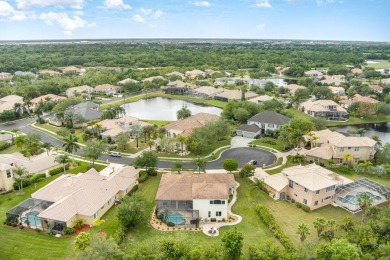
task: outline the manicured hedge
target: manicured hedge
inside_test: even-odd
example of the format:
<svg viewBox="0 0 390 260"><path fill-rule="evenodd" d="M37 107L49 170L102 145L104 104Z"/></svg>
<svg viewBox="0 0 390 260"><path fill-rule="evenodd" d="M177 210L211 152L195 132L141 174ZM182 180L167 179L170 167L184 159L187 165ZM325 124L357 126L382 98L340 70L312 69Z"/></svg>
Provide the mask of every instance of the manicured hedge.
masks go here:
<svg viewBox="0 0 390 260"><path fill-rule="evenodd" d="M0 151L5 149L9 147L9 144L7 142L1 141L0 144Z"/></svg>
<svg viewBox="0 0 390 260"><path fill-rule="evenodd" d="M23 188L27 187L32 184L35 183L36 183L44 179L45 179L46 175L43 173L39 174L35 174L29 175L31 176L22 180L23 186ZM20 182L20 181L18 178L13 184L13 189L15 190L19 190Z"/></svg>
<svg viewBox="0 0 390 260"><path fill-rule="evenodd" d="M147 180L148 176L149 176L147 172L145 171L140 171L140 176L138 180L139 183L142 183Z"/></svg>
<svg viewBox="0 0 390 260"><path fill-rule="evenodd" d="M49 171L49 175L52 176L57 175L55 174L63 173L64 169L63 171L63 166L56 168ZM68 170L70 166L69 164L66 164L65 167L66 170Z"/></svg>
<svg viewBox="0 0 390 260"><path fill-rule="evenodd" d="M290 239L284 232L281 228L277 223L274 217L271 212L270 212L266 206L259 204L258 204L255 209L260 218L265 225L269 228L273 235L277 238L287 251L294 252L296 251L294 245Z"/></svg>
<svg viewBox="0 0 390 260"><path fill-rule="evenodd" d="M310 212L311 211L310 207L306 205L299 202L295 202L295 204L299 209L300 207L303 211L307 212Z"/></svg>

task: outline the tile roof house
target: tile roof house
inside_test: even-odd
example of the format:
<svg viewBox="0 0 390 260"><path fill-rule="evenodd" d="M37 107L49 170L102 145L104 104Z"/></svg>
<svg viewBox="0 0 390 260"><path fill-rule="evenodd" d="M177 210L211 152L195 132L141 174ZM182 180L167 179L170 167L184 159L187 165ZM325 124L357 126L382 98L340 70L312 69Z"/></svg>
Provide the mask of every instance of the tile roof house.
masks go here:
<svg viewBox="0 0 390 260"><path fill-rule="evenodd" d="M23 97L15 95L8 95L8 96L1 98L0 99L0 113L6 110L13 110L15 104L18 103L23 104Z"/></svg>
<svg viewBox="0 0 390 260"><path fill-rule="evenodd" d="M99 219L114 205L115 201L122 198L137 184L137 180L140 172L132 167L126 166L118 169L108 176L101 175L93 168L84 173L63 175L32 194L31 197L36 200L47 202L50 206L43 210L35 208L39 213L37 216L40 220L40 229L53 229L59 233L63 233L66 227L73 227L77 219L82 219L86 225L93 225L95 220Z"/></svg>
<svg viewBox="0 0 390 260"><path fill-rule="evenodd" d="M160 79L164 80L165 78L162 76L154 76L150 77L142 79L142 82L152 82L153 80Z"/></svg>
<svg viewBox="0 0 390 260"><path fill-rule="evenodd" d="M176 94L184 94L188 93L189 90L196 88L196 85L195 85L191 83L184 82L180 80L178 80L174 81L168 82L166 86L162 86L161 88L165 93Z"/></svg>
<svg viewBox="0 0 390 260"><path fill-rule="evenodd" d="M12 75L11 73L1 72L0 75L0 80L8 80L12 79Z"/></svg>
<svg viewBox="0 0 390 260"><path fill-rule="evenodd" d="M159 212L164 212L165 210L174 211L185 211L193 212L190 221L204 219L202 220L216 221L226 219L228 218L228 200L230 195L234 194L236 185L234 175L221 173L197 174L190 173L174 174L168 173L162 175L158 190L155 198L156 202L156 210Z"/></svg>
<svg viewBox="0 0 390 260"><path fill-rule="evenodd" d="M243 78L237 77L224 77L222 78L216 78L214 82L214 86L234 85L240 85L244 84L247 80Z"/></svg>
<svg viewBox="0 0 390 260"><path fill-rule="evenodd" d="M353 182L352 181L318 165L314 164L304 166L300 165L283 169L281 173L264 177L263 181L271 196L276 200L280 199L285 200L287 199L293 202L299 202L307 206L312 210L314 210L333 203L335 199L335 192L336 188L345 184Z"/></svg>
<svg viewBox="0 0 390 260"><path fill-rule="evenodd" d="M122 80L117 83L118 85L122 85L130 83L139 83L139 81L129 78L125 78L127 79Z"/></svg>
<svg viewBox="0 0 390 260"><path fill-rule="evenodd" d="M183 79L185 78L185 75L182 73L175 71L173 72L172 72L165 74L165 76L170 77L174 76L179 77Z"/></svg>
<svg viewBox="0 0 390 260"><path fill-rule="evenodd" d="M369 88L374 91L378 93L383 93L383 87L382 87L378 85L369 85Z"/></svg>
<svg viewBox="0 0 390 260"><path fill-rule="evenodd" d="M81 69L74 66L67 66L69 67L64 67L66 68L62 69L62 73L70 73L82 75L85 71L85 69Z"/></svg>
<svg viewBox="0 0 390 260"><path fill-rule="evenodd" d="M186 71L185 73L185 77L192 79L194 79L200 77L205 77L206 75L207 74L203 71L199 70L194 70L190 71Z"/></svg>
<svg viewBox="0 0 390 260"><path fill-rule="evenodd" d="M102 126L102 130L101 133L102 137L108 137L108 136L113 138L117 136L118 134L127 132L130 128L132 125L137 124L143 127L145 126L152 125L148 123L143 121L142 121L137 118L127 115L126 115L121 118L115 119L106 119L98 123ZM89 126L88 129L92 130L94 126Z"/></svg>
<svg viewBox="0 0 390 260"><path fill-rule="evenodd" d="M47 75L52 76L56 76L61 75L61 73L57 71L51 70L42 70L38 72L40 73L39 74Z"/></svg>
<svg viewBox="0 0 390 260"><path fill-rule="evenodd" d="M226 102L233 100L241 100L242 98L242 93L240 90L234 89L236 90L223 89L223 91L222 92L215 95L214 98L214 99ZM259 95L253 92L249 91L247 92L245 92L245 100L247 100L258 96Z"/></svg>
<svg viewBox="0 0 390 260"><path fill-rule="evenodd" d="M48 95L43 95L38 97L31 100L31 102L33 105L32 109L34 109L38 103L47 101L54 101L54 102L66 99L66 97L61 96L53 94L46 94Z"/></svg>
<svg viewBox="0 0 390 260"><path fill-rule="evenodd" d="M249 138L255 138L255 136L263 134L268 130L271 131L275 131L279 129L284 125L289 123L290 119L289 117L280 114L273 111L265 111L260 113L259 113L249 119L246 125L239 126L236 130L237 135Z"/></svg>
<svg viewBox="0 0 390 260"><path fill-rule="evenodd" d="M258 104L260 104L266 101L274 100L273 99L273 97L266 95L261 95L263 96L259 96L254 98L252 98L247 101L252 102Z"/></svg>
<svg viewBox="0 0 390 260"><path fill-rule="evenodd" d="M104 84L96 86L94 88L95 93L96 92L102 92L106 94L107 95L112 94L116 94L121 92L122 88L121 86L116 86L109 84Z"/></svg>
<svg viewBox="0 0 390 260"><path fill-rule="evenodd" d="M178 135L189 136L192 132L195 129L203 126L210 122L218 120L219 118L217 115L205 113L199 113L184 119L180 119L169 124L164 127L165 128L167 132L167 136L170 137L176 138Z"/></svg>
<svg viewBox="0 0 390 260"><path fill-rule="evenodd" d="M96 104L90 101L88 101L76 105L66 110L65 112L72 110L73 110L75 114L79 114L80 115L88 121L93 120L100 118L103 113L97 109L100 107Z"/></svg>
<svg viewBox="0 0 390 260"><path fill-rule="evenodd" d="M59 164L55 160L55 156L49 155L49 157L45 151L44 153L28 158L19 153L5 154L0 154L0 162L3 163L8 164L15 167L24 167L30 174L43 173L50 169L54 168Z"/></svg>
<svg viewBox="0 0 390 260"><path fill-rule="evenodd" d="M307 143L312 142L311 146L313 148L304 153L308 161L319 162L325 163L329 160L333 160L334 163L345 163L344 156L347 154L351 155L354 159L352 164L356 164L360 161L373 159L376 152L376 141L368 137L364 137L346 136L337 132L333 132L328 129L318 131L313 131L311 137L307 135L303 137ZM314 135L315 141L313 138Z"/></svg>
<svg viewBox="0 0 390 260"><path fill-rule="evenodd" d="M324 85L333 85L338 86L342 84L343 83L345 83L345 80L343 80L335 78L336 79L328 79L320 80L320 83Z"/></svg>
<svg viewBox="0 0 390 260"><path fill-rule="evenodd" d="M223 88L217 88L209 86L203 86L190 90L188 93L189 95L206 99L213 99L215 95L223 92Z"/></svg>
<svg viewBox="0 0 390 260"><path fill-rule="evenodd" d="M310 77L321 77L323 76L323 72L322 72L318 70L308 70L310 71L306 71L304 72L305 76Z"/></svg>
<svg viewBox="0 0 390 260"><path fill-rule="evenodd" d="M351 69L350 73L354 75L358 75L363 74L363 70L359 68L355 68Z"/></svg>
<svg viewBox="0 0 390 260"><path fill-rule="evenodd" d="M73 87L66 90L66 96L71 97L75 95L75 93L79 93L81 94L85 93L87 96L91 96L89 95L94 92L94 88L91 87L87 85L81 85L83 86Z"/></svg>
<svg viewBox="0 0 390 260"><path fill-rule="evenodd" d="M349 116L348 112L342 107L335 102L331 100L319 100L313 101L309 100L300 104L298 108L301 111L313 117L322 117L328 120L331 120L344 121L348 120Z"/></svg>
<svg viewBox="0 0 390 260"><path fill-rule="evenodd" d="M284 88L288 89L290 94L290 96L295 96L295 92L299 89L306 89L306 87L300 85L294 84L290 84L284 87Z"/></svg>
<svg viewBox="0 0 390 260"><path fill-rule="evenodd" d="M346 96L341 99L340 102L344 108L348 108L352 103L359 102L364 103L375 104L379 102L379 101L373 98L366 96L362 96L359 94L355 94L355 96L351 99Z"/></svg>
<svg viewBox="0 0 390 260"><path fill-rule="evenodd" d="M344 95L345 95L345 89L342 87L332 86L330 86L328 87L333 94Z"/></svg>

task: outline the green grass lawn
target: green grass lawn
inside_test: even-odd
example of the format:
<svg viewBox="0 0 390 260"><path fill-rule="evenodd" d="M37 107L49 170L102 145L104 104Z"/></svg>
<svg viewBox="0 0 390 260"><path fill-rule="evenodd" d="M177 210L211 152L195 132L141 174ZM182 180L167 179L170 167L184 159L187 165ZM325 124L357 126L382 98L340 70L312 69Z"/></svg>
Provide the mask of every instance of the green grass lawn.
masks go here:
<svg viewBox="0 0 390 260"><path fill-rule="evenodd" d="M348 178L353 180L366 177L367 178L379 183L385 186L390 188L390 176L388 175L384 175L380 177L374 175L362 174L357 174L354 170L353 168L348 168L350 169L346 172L345 172L338 167L333 167L329 169L335 172Z"/></svg>
<svg viewBox="0 0 390 260"><path fill-rule="evenodd" d="M284 145L277 139L272 138L268 137L265 137L260 139L252 141L251 144L259 145L269 147L275 149L279 151L283 151L284 149Z"/></svg>
<svg viewBox="0 0 390 260"><path fill-rule="evenodd" d="M359 124L372 123L389 122L390 120L390 116L381 115L379 116L366 116L361 118L350 116L348 121L342 122L327 121L327 126L335 126L352 125Z"/></svg>
<svg viewBox="0 0 390 260"><path fill-rule="evenodd" d="M162 127L172 122L170 121L154 120L144 120L149 123L157 126L158 127Z"/></svg>
<svg viewBox="0 0 390 260"><path fill-rule="evenodd" d="M364 67L373 67L375 69L381 69L390 68L390 61L386 60L375 60L379 62L380 63L368 64L366 64L368 65Z"/></svg>
<svg viewBox="0 0 390 260"><path fill-rule="evenodd" d="M0 151L0 154L10 154L12 153L19 152L19 151L15 145L13 145L5 149Z"/></svg>

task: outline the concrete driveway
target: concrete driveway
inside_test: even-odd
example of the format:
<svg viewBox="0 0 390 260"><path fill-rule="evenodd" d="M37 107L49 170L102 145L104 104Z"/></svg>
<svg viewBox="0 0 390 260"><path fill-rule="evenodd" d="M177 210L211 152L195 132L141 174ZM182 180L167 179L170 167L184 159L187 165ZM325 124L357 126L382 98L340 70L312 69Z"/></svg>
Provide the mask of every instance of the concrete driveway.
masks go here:
<svg viewBox="0 0 390 260"><path fill-rule="evenodd" d="M236 136L231 139L231 147L248 147L248 144L255 139L249 138L238 136Z"/></svg>

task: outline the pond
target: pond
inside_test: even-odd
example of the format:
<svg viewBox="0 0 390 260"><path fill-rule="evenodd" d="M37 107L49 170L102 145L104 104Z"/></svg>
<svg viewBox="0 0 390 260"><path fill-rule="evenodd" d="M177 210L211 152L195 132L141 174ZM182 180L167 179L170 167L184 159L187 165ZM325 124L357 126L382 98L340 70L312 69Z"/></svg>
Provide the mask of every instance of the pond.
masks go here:
<svg viewBox="0 0 390 260"><path fill-rule="evenodd" d="M374 135L377 135L380 139L381 140L383 145L387 143L390 143L390 122L386 123L368 124L344 126L337 127L336 131L339 132L348 134L348 130L351 129L356 129L363 128L367 131L366 132L365 136L370 137Z"/></svg>
<svg viewBox="0 0 390 260"><path fill-rule="evenodd" d="M139 100L139 101L122 105L126 112L126 114L140 119L147 120L152 120L173 121L177 120L176 113L179 110L185 105L192 113L192 115L202 112L213 114L220 116L222 109L215 107L192 103L190 102L181 100L164 98L160 97L155 97L157 98L145 99Z"/></svg>

